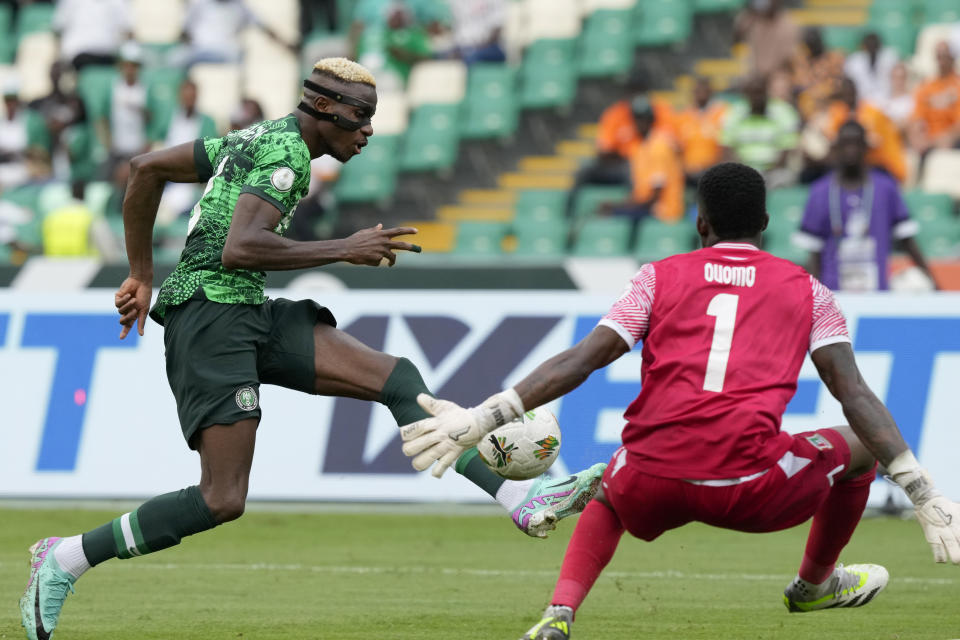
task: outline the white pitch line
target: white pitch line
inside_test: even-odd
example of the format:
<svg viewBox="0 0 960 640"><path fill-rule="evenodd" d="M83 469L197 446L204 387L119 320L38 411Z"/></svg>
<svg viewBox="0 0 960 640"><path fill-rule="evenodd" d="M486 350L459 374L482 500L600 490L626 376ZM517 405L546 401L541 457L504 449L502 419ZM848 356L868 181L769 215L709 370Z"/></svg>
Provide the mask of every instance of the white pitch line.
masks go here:
<svg viewBox="0 0 960 640"><path fill-rule="evenodd" d="M518 569L496 570L468 568L366 566L350 566L262 563L158 563L145 561L110 564L113 566L136 570L192 570L270 572L296 572L305 571L321 574L386 575L436 575L503 578L537 577L554 578L559 573L555 570L526 570ZM736 573L691 573L674 570L661 571L609 571L602 574L607 577L655 580L680 580L781 582L790 580L791 576L784 574ZM949 585L960 584L960 580L949 578L929 578L906 576L894 576L890 579L896 583L932 585ZM0 563L1 568L13 567L13 563Z"/></svg>

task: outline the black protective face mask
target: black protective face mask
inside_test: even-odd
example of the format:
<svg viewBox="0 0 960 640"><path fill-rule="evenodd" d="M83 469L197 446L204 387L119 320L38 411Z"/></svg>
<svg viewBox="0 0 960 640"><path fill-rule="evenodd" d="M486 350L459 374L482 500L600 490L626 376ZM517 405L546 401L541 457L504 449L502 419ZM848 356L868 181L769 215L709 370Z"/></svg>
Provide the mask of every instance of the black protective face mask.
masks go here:
<svg viewBox="0 0 960 640"><path fill-rule="evenodd" d="M371 120L369 117L363 120L355 121L336 114L318 111L302 100L298 107L298 109L319 120L331 121L337 126L345 130L354 131L371 124ZM376 109L370 103L323 87L307 79L304 83L304 87L330 98L340 103L363 108L370 111L371 117Z"/></svg>

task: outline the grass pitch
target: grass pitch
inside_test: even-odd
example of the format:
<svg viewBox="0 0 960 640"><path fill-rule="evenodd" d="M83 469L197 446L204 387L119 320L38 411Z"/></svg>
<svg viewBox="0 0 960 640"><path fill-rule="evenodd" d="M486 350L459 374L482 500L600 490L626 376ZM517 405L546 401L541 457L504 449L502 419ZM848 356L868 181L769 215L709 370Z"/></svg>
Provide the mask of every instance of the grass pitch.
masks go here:
<svg viewBox="0 0 960 640"><path fill-rule="evenodd" d="M412 507L405 513L395 508L386 513L248 513L241 520L188 539L177 548L143 558L109 562L87 574L67 600L55 640L122 638L197 640L238 639L516 639L537 620L549 597L574 522L564 522L547 542L525 538L505 517L451 507L457 515L425 514ZM891 586L866 608L789 615L781 601L782 590L797 569L807 528L762 535L740 534L697 525L670 532L652 544L627 538L581 609L573 630L575 639L754 639L825 640L830 638L937 640L960 638L960 567L935 565L916 522L874 518L863 522L841 561L883 563L891 572ZM100 511L0 509L0 638L22 638L16 602L27 580L27 546L43 535L69 535L101 524L117 513Z"/></svg>

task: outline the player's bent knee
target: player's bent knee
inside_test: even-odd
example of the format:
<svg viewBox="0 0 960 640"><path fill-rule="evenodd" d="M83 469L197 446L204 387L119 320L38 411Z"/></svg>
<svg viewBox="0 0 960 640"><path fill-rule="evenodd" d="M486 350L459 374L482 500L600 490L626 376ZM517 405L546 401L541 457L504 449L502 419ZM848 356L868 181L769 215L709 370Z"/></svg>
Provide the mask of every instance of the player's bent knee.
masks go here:
<svg viewBox="0 0 960 640"><path fill-rule="evenodd" d="M204 497L206 504L217 523L220 524L238 519L242 516L245 510L245 497L239 493L215 493L205 494Z"/></svg>

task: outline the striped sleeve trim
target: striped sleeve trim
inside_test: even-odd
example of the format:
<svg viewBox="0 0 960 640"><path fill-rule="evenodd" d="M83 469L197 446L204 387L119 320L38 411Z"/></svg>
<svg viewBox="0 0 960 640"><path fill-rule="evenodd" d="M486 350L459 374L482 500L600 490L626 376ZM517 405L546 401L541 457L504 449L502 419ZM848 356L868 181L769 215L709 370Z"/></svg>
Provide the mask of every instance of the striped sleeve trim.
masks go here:
<svg viewBox="0 0 960 640"><path fill-rule="evenodd" d="M649 320L654 298L656 281L654 268L652 264L645 264L628 284L624 292L599 323L617 332L631 349L646 336L649 326Z"/></svg>
<svg viewBox="0 0 960 640"><path fill-rule="evenodd" d="M811 353L821 347L840 342L851 342L845 319L832 292L814 277L810 276L813 298L813 319L809 342L809 349Z"/></svg>

